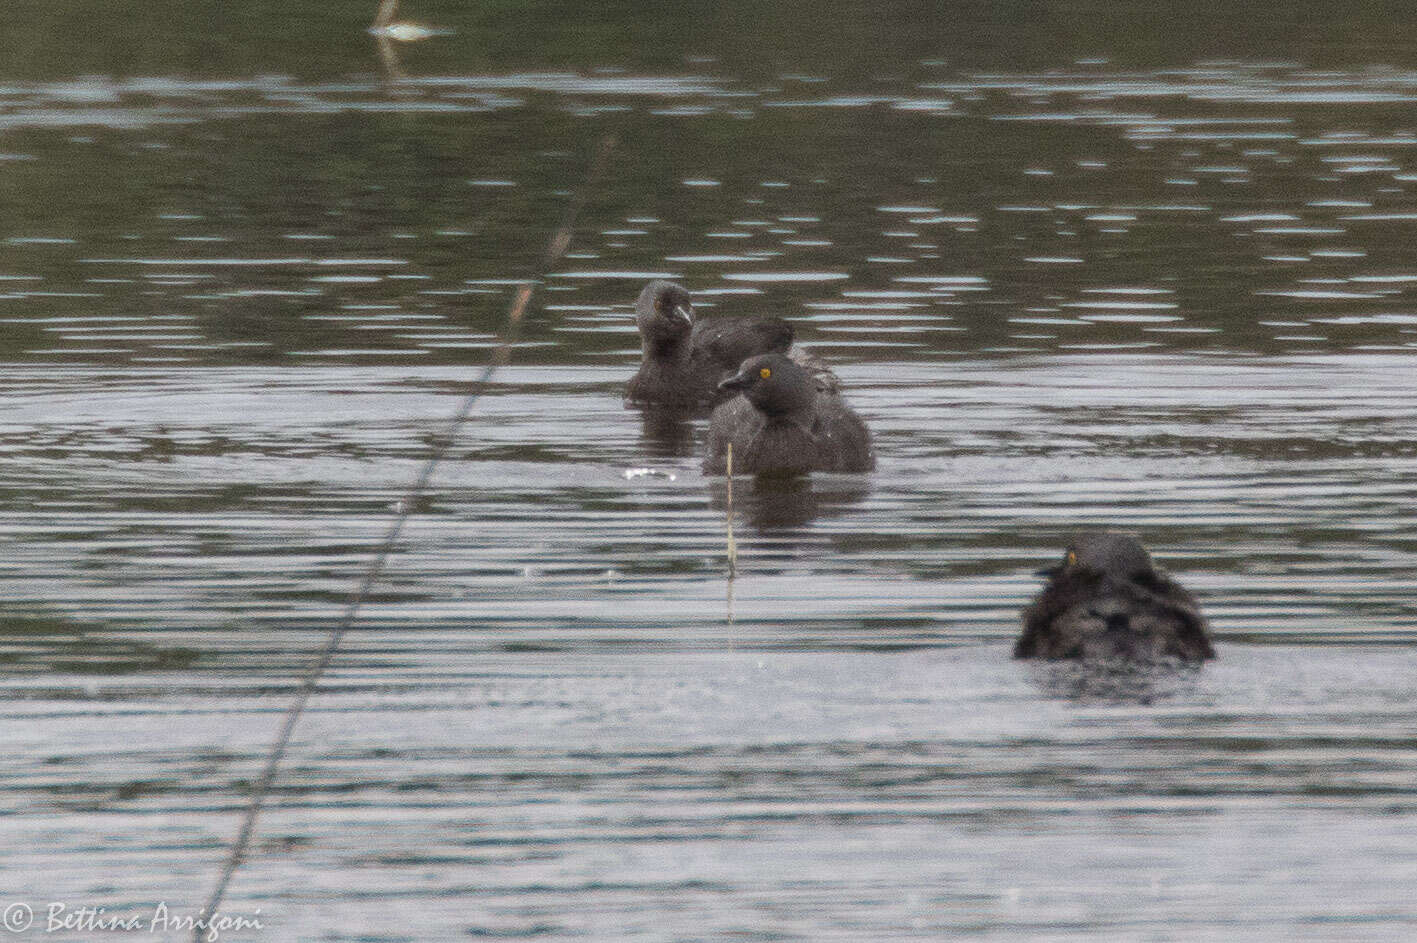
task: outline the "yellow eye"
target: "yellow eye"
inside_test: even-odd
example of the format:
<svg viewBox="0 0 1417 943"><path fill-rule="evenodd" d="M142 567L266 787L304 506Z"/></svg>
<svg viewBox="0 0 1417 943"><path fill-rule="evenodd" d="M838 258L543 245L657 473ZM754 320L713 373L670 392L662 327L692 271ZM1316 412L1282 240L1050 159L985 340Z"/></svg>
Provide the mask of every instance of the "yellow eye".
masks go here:
<svg viewBox="0 0 1417 943"><path fill-rule="evenodd" d="M1077 554L1073 551L1069 550L1066 555L1065 561L1068 566L1074 566L1077 562Z"/></svg>
<svg viewBox="0 0 1417 943"><path fill-rule="evenodd" d="M762 379L767 379L771 377L772 373L771 369L767 367L760 368L759 374Z"/></svg>

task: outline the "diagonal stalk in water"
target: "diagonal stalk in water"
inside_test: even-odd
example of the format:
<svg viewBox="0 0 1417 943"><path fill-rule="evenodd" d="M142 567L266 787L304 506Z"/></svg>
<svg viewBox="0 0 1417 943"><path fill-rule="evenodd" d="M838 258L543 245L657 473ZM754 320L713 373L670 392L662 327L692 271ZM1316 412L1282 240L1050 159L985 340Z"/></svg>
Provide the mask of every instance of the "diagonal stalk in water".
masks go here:
<svg viewBox="0 0 1417 943"><path fill-rule="evenodd" d="M508 313L507 326L501 342L441 434L436 436L426 457L348 601L341 618L332 629L299 686L270 747L236 835L210 896L198 916L207 921L217 914L234 874L246 859L248 848L255 834L256 823L292 739L294 729L336 653L345 633L355 624L364 600L377 580L421 494L473 408L487 388L495 372L509 360L530 303L536 280L531 278L520 285ZM586 203L589 189L601 178L617 139L611 134L602 138L593 156L584 186L567 207L561 225L551 239L540 266L543 273L564 255L570 245L577 217ZM193 927L193 943L209 940L207 925L200 921Z"/></svg>

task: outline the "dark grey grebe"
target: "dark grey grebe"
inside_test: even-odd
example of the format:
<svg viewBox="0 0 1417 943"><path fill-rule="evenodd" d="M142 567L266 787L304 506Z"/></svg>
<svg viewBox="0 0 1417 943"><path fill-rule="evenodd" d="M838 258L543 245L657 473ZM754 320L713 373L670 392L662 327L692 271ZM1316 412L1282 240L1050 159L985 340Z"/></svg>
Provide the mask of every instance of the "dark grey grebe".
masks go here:
<svg viewBox="0 0 1417 943"><path fill-rule="evenodd" d="M714 318L696 322L689 292L673 282L657 280L645 285L636 302L636 321L642 341L642 364L627 388L626 399L635 404L689 407L706 405L724 397L719 382L734 374L745 359L764 352L788 353L807 364L817 363L811 355L793 346L794 330L786 321L775 317Z"/></svg>
<svg viewBox="0 0 1417 943"><path fill-rule="evenodd" d="M862 420L840 397L834 382L827 382L783 354L765 354L746 359L737 374L718 385L721 390L743 394L717 407L711 417L704 472L713 475L725 473L728 444L733 444L734 473L781 475L803 474L814 471L863 472L873 469L875 462L868 430Z"/></svg>
<svg viewBox="0 0 1417 943"><path fill-rule="evenodd" d="M1134 662L1198 662L1215 657L1208 627L1193 596L1153 564L1147 552L1134 537L1122 533L1100 532L1081 535L1073 540L1059 566L1039 572L1050 580L1022 614L1023 631L1014 648L1015 658L1114 660Z"/></svg>

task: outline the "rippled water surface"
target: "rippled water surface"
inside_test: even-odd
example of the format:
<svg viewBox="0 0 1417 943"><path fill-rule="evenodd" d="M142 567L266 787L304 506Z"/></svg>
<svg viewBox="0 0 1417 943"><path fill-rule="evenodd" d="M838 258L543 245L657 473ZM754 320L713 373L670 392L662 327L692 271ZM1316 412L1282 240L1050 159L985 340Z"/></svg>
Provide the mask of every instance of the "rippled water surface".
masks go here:
<svg viewBox="0 0 1417 943"><path fill-rule="evenodd" d="M1417 514L1417 34L1410 23L1339 5L1267 12L1183 5L1162 18L1079 2L1033 17L1010 5L720 4L685 12L509 3L402 10L452 32L412 45L375 39L365 5L157 4L139 20L104 7L75 35L76 4L21 3L0 46L0 684L6 750L0 802L0 905L32 906L36 922L16 938L94 939L93 930L44 927L51 903L141 920L148 939L155 906L190 915L210 892L286 707L400 508L413 513L380 579L311 702L224 908L264 922L222 940L640 939L1410 940L1417 936ZM775 486L738 479L732 495L738 578L726 580L726 485L697 471L705 422L627 410L620 393L639 356L630 303L650 277L681 280L702 316L767 312L792 319L801 341L833 362L875 437L878 471ZM1132 529L1203 602L1221 658L1192 673L1119 677L1011 661L1017 615L1072 532L1092 525ZM405 500L420 465L508 334L509 313L528 279L535 288L519 332L424 495ZM569 249L546 268L547 243L574 201L581 204ZM605 173L587 182L592 153L609 147Z"/></svg>

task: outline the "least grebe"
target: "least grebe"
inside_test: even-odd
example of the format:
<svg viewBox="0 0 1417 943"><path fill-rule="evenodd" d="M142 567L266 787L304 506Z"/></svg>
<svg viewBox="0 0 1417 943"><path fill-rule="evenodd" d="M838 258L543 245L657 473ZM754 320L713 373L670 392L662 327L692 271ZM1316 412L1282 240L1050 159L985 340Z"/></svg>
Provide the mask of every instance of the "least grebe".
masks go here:
<svg viewBox="0 0 1417 943"><path fill-rule="evenodd" d="M874 468L869 432L860 417L841 399L834 384L782 354L764 354L744 360L738 373L719 384L720 390L742 394L717 407L711 417L704 472L713 475L725 473L728 445L732 443L734 473L788 475L817 471L862 472Z"/></svg>
<svg viewBox="0 0 1417 943"><path fill-rule="evenodd" d="M703 405L723 398L718 383L733 374L744 360L754 355L772 352L787 353L792 347L795 332L785 320L773 317L716 318L697 321L689 293L682 287L670 281L656 280L645 286L635 304L637 326L642 340L642 364L627 388L626 398L633 403L679 406Z"/></svg>
<svg viewBox="0 0 1417 943"><path fill-rule="evenodd" d="M1131 534L1096 532L1077 536L1067 549L1061 565L1039 572L1050 580L1022 614L1023 631L1014 648L1015 658L1114 660L1130 662L1197 662L1216 657L1208 629L1195 598L1166 573L1155 567L1148 553Z"/></svg>

